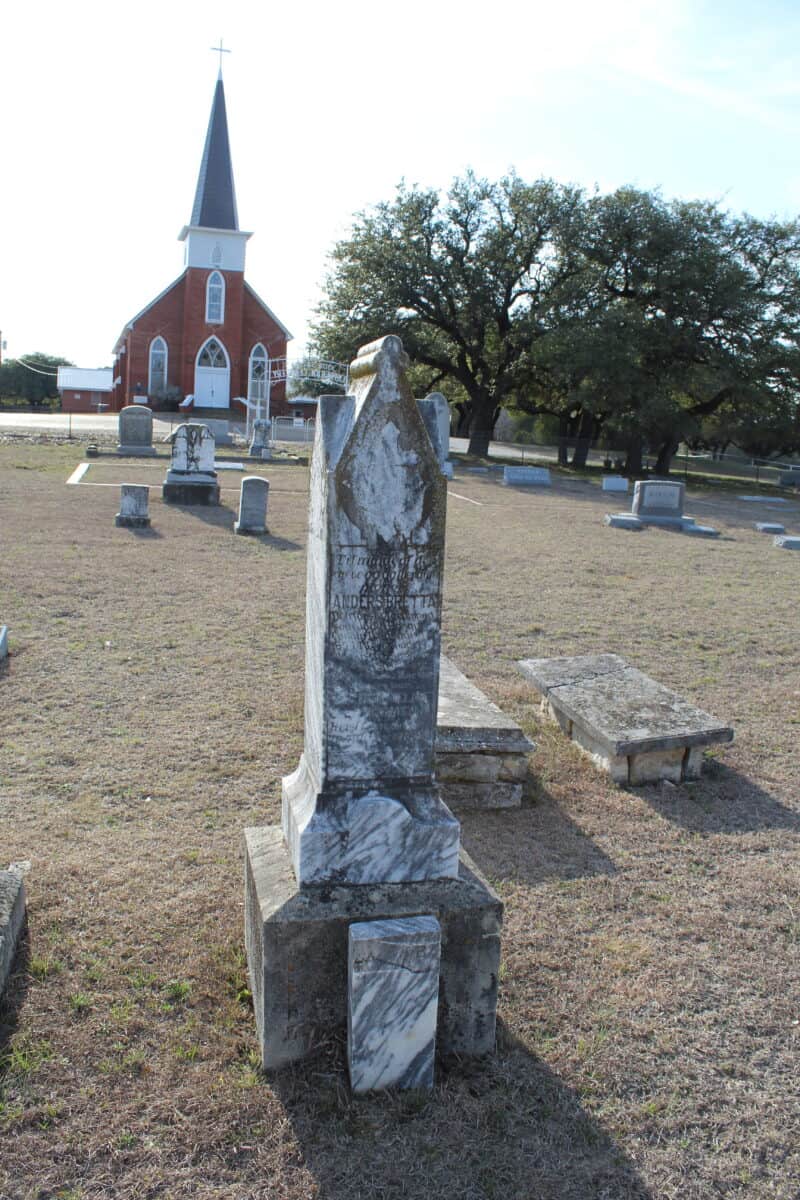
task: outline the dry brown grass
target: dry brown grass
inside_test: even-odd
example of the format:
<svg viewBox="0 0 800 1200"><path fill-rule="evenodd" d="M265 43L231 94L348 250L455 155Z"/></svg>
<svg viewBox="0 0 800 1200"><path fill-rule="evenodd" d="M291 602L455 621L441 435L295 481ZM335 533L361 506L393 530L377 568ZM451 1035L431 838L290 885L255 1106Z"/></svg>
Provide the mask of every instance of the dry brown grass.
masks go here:
<svg viewBox="0 0 800 1200"><path fill-rule="evenodd" d="M302 742L304 567L307 474L300 468L269 469L271 539L232 537L234 489L217 511L167 508L152 495L153 532L116 530L117 488L64 485L79 448L0 444L1 620L10 625L12 658L0 671L0 859L29 858L29 937L0 1017L0 1197L7 1198L345 1198L444 1197L588 1200L737 1197L796 1199L800 1190L797 985L800 942L798 742L800 727L799 555L777 551L751 525L767 511L724 497L690 505L689 511L723 528L724 538L711 544L655 531L633 536L601 525L608 503L591 484L561 483L553 494L524 494L478 478L456 480L449 504L444 650L537 739L527 804L519 811L465 816L463 841L506 900L498 1054L482 1062L442 1064L433 1096L349 1097L340 1042L300 1068L268 1079L259 1074L242 945L242 827L278 818L280 777L295 766ZM540 727L515 658L614 650L735 726L737 737L695 786L617 790L551 727ZM103 460L92 467L88 481L158 482L165 467Z"/></svg>

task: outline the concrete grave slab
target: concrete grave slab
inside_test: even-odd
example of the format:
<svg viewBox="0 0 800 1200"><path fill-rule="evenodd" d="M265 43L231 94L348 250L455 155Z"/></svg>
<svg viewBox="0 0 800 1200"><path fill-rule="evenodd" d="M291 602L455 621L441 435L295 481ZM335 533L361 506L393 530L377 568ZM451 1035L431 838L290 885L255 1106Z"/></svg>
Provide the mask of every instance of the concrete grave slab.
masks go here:
<svg viewBox="0 0 800 1200"><path fill-rule="evenodd" d="M245 830L245 939L261 1059L264 1068L276 1068L303 1058L322 1038L345 1031L347 1019L348 931L353 922L396 919L425 914L435 916L441 927L441 954L437 1035L438 1050L443 1054L484 1055L494 1049L502 915L501 901L462 849L456 878L396 884L298 886L280 828L268 826Z"/></svg>
<svg viewBox="0 0 800 1200"><path fill-rule="evenodd" d="M504 466L503 471L502 485L509 486L526 487L531 486L548 487L552 486L550 472L548 468L528 466Z"/></svg>
<svg viewBox="0 0 800 1200"><path fill-rule="evenodd" d="M655 681L613 653L563 658L523 660L517 666L542 698L542 710L604 770L618 782L635 784L667 779L675 782L699 776L704 746L732 741L734 730Z"/></svg>
<svg viewBox="0 0 800 1200"><path fill-rule="evenodd" d="M495 808L518 807L522 802L523 784L528 768L528 756L535 748L534 744L523 732L519 725L492 702L447 657L441 656L440 667L436 743L436 771L445 802L453 808Z"/></svg>
<svg viewBox="0 0 800 1200"><path fill-rule="evenodd" d="M800 536L795 536L781 535L774 538L774 545L778 548L789 550L800 550Z"/></svg>
<svg viewBox="0 0 800 1200"><path fill-rule="evenodd" d="M756 531L769 534L778 535L785 533L785 526L776 522L756 522L755 527Z"/></svg>
<svg viewBox="0 0 800 1200"><path fill-rule="evenodd" d="M0 997L3 994L13 963L17 948L26 920L26 898L23 878L25 871L24 867L13 864L9 869L0 871Z"/></svg>

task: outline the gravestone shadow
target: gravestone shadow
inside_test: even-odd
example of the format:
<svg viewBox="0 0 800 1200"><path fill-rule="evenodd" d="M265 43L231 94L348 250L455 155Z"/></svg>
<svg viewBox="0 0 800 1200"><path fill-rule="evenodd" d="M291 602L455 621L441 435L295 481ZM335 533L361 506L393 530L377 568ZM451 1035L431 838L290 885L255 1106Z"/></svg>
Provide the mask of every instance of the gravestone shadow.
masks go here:
<svg viewBox="0 0 800 1200"><path fill-rule="evenodd" d="M384 1091L354 1097L348 1086L344 1037L322 1048L316 1057L267 1077L283 1105L305 1165L315 1179L320 1200L342 1200L346 1196L404 1197L408 1200L430 1200L431 1196L559 1200L656 1200L634 1166L599 1121L584 1109L577 1093L499 1021L496 1053L479 1059L438 1061L434 1091Z"/></svg>
<svg viewBox="0 0 800 1200"><path fill-rule="evenodd" d="M160 531L151 526L143 528L134 528L128 527L128 532L143 540L156 540L163 537Z"/></svg>
<svg viewBox="0 0 800 1200"><path fill-rule="evenodd" d="M567 814L549 792L536 780L536 801L518 808L456 811L461 824L462 844L479 868L491 880L510 880L531 885L553 878L570 879L599 875L610 875L616 872L616 865Z"/></svg>
<svg viewBox="0 0 800 1200"><path fill-rule="evenodd" d="M196 518L205 523L221 528L229 528L232 532L236 517L235 511L222 504L191 504L193 505L170 503L168 507Z"/></svg>
<svg viewBox="0 0 800 1200"><path fill-rule="evenodd" d="M772 829L800 832L800 813L788 808L747 777L726 764L714 760L705 766L701 779L694 783L666 788L660 785L648 785L630 790L648 803L664 819L693 832L740 834Z"/></svg>
<svg viewBox="0 0 800 1200"><path fill-rule="evenodd" d="M2 1092L5 1053L12 1037L18 1026L19 1018L30 984L29 966L30 962L30 936L27 921L21 933L11 971L6 983L6 987L0 1000L0 1095Z"/></svg>

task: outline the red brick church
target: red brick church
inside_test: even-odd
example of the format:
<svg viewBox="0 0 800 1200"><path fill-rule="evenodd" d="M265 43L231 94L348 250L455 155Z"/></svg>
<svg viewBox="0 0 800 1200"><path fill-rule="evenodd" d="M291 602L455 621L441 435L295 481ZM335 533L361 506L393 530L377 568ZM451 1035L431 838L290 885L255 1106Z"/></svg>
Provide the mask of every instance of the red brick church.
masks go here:
<svg viewBox="0 0 800 1200"><path fill-rule="evenodd" d="M287 341L292 335L244 279L246 243L252 234L239 231L222 74L217 80L190 223L178 235L185 247L183 273L126 324L114 348L111 406L114 410L145 398L153 408L171 407L190 396L195 409L220 411L214 415L242 419L245 408L234 403L236 396L263 401L268 398L270 415L289 414L283 380L276 382L269 362L285 358Z"/></svg>

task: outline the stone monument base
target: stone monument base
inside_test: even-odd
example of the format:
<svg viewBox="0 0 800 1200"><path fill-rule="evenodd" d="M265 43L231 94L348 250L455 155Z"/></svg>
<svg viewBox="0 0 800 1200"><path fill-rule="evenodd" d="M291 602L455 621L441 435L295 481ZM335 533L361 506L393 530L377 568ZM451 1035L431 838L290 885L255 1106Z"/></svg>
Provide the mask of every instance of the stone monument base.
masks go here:
<svg viewBox="0 0 800 1200"><path fill-rule="evenodd" d="M169 471L162 487L162 498L165 503L189 505L218 505L220 501L220 488L215 474L194 472L185 474Z"/></svg>
<svg viewBox="0 0 800 1200"><path fill-rule="evenodd" d="M351 923L431 914L440 922L442 935L437 1044L440 1053L478 1056L494 1050L495 1024L503 905L465 852L461 852L457 878L398 884L298 886L279 826L245 829L245 938L260 1050L263 1068L277 1068L306 1057L327 1034L344 1034L347 1026L348 930Z"/></svg>
<svg viewBox="0 0 800 1200"><path fill-rule="evenodd" d="M117 527L138 528L146 528L150 527L150 516L128 516L117 513L115 517L115 524Z"/></svg>
<svg viewBox="0 0 800 1200"><path fill-rule="evenodd" d="M153 457L157 455L157 450L151 446L118 444L116 450L118 455L122 456L143 457Z"/></svg>

